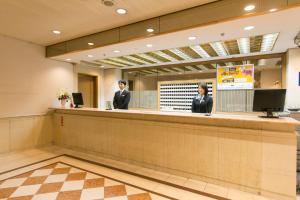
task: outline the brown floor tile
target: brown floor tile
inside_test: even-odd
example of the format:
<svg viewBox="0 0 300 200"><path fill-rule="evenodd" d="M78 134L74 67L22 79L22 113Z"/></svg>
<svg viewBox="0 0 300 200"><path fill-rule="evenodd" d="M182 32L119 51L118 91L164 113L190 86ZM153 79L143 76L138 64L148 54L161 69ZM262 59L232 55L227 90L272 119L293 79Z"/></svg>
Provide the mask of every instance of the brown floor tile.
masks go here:
<svg viewBox="0 0 300 200"><path fill-rule="evenodd" d="M8 198L8 200L30 200L34 197L32 196L22 196L20 197Z"/></svg>
<svg viewBox="0 0 300 200"><path fill-rule="evenodd" d="M50 183L41 185L40 189L38 190L37 194L45 193L58 192L59 192L63 184L63 182L59 182L61 183Z"/></svg>
<svg viewBox="0 0 300 200"><path fill-rule="evenodd" d="M78 190L74 191L70 191L60 192L57 197L57 200L80 200L81 194L81 190Z"/></svg>
<svg viewBox="0 0 300 200"><path fill-rule="evenodd" d="M128 198L128 200L151 200L150 194L148 193L140 193L142 194L138 194L130 195L126 198Z"/></svg>
<svg viewBox="0 0 300 200"><path fill-rule="evenodd" d="M34 172L32 171L28 172L27 172L19 175L14 178L23 178L30 177L30 175Z"/></svg>
<svg viewBox="0 0 300 200"><path fill-rule="evenodd" d="M126 195L126 192L125 185L118 185L114 186L109 186L104 188L104 197L106 198L111 197L122 196Z"/></svg>
<svg viewBox="0 0 300 200"><path fill-rule="evenodd" d="M26 180L23 184L24 185L32 185L41 184L46 180L47 176L40 176L36 177L30 177L27 179Z"/></svg>
<svg viewBox="0 0 300 200"><path fill-rule="evenodd" d="M53 170L51 174L53 175L58 174L68 174L71 168L72 167L67 167L65 168L58 168Z"/></svg>
<svg viewBox="0 0 300 200"><path fill-rule="evenodd" d="M70 181L83 180L85 179L87 173L85 172L80 172L78 173L73 173L68 175L66 181Z"/></svg>
<svg viewBox="0 0 300 200"><path fill-rule="evenodd" d="M0 189L0 199L8 198L17 188L18 187L12 187L10 188L4 188Z"/></svg>
<svg viewBox="0 0 300 200"><path fill-rule="evenodd" d="M91 179L85 180L84 185L85 190L87 188L105 187L104 186L104 178L98 178L96 179Z"/></svg>

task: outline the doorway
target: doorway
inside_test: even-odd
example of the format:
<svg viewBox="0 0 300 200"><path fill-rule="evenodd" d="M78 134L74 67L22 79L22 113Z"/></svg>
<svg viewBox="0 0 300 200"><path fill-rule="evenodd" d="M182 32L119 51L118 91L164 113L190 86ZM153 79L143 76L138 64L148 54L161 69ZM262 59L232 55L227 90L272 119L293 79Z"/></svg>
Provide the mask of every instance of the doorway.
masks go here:
<svg viewBox="0 0 300 200"><path fill-rule="evenodd" d="M98 106L98 80L97 76L95 76L84 74L78 74L78 92L82 93L84 103L84 107L97 108Z"/></svg>

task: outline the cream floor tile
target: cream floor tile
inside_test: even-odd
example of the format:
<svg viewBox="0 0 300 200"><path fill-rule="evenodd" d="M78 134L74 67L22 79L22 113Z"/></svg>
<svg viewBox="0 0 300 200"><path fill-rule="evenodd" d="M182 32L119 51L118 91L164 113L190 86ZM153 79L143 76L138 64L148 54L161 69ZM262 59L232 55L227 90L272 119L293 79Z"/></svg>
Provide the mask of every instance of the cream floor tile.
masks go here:
<svg viewBox="0 0 300 200"><path fill-rule="evenodd" d="M63 187L62 185L61 191L68 191L79 190L83 189L84 183L84 181L82 180L78 181L70 181L64 182Z"/></svg>
<svg viewBox="0 0 300 200"><path fill-rule="evenodd" d="M81 197L82 200L91 200L100 199L104 198L104 188L92 188L90 189L86 189L82 190Z"/></svg>
<svg viewBox="0 0 300 200"><path fill-rule="evenodd" d="M188 179L183 177L172 175L170 175L166 180L167 182L182 186L186 185L185 184L188 180Z"/></svg>
<svg viewBox="0 0 300 200"><path fill-rule="evenodd" d="M177 199L181 199L181 197L183 197L185 191L180 189L175 188L167 185L162 184L158 184L154 189L154 191L161 194L165 194L166 195Z"/></svg>
<svg viewBox="0 0 300 200"><path fill-rule="evenodd" d="M228 193L228 188L222 187L223 186L219 186L212 184L208 183L205 188L204 191L204 192L212 194L223 197L227 197Z"/></svg>
<svg viewBox="0 0 300 200"><path fill-rule="evenodd" d="M17 189L11 196L12 197L17 197L31 195L37 194L36 193L40 187L42 185L38 184L40 185L34 185L22 186Z"/></svg>
<svg viewBox="0 0 300 200"><path fill-rule="evenodd" d="M229 189L228 192L228 196L226 196L230 199L235 200L242 200L240 199L247 200L254 200L254 195L250 194L251 193L247 193L237 190L233 189Z"/></svg>
<svg viewBox="0 0 300 200"><path fill-rule="evenodd" d="M207 196L197 194L189 192L183 192L181 195L181 196L180 200L215 200L215 199L207 197Z"/></svg>
<svg viewBox="0 0 300 200"><path fill-rule="evenodd" d="M168 199L163 197L155 194L150 194L152 200L170 200Z"/></svg>
<svg viewBox="0 0 300 200"><path fill-rule="evenodd" d="M194 189L200 191L204 191L205 188L207 184L206 182L196 180L190 179L189 179L185 182L184 186L188 188Z"/></svg>
<svg viewBox="0 0 300 200"><path fill-rule="evenodd" d="M35 195L32 200L56 200L56 198L58 194L58 192L54 192L56 193L48 193Z"/></svg>

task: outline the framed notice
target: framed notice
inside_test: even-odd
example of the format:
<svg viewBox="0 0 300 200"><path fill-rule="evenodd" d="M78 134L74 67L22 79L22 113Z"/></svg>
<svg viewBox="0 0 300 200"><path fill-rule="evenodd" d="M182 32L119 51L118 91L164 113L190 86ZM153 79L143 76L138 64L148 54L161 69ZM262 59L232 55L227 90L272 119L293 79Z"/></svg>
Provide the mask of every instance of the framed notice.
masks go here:
<svg viewBox="0 0 300 200"><path fill-rule="evenodd" d="M234 90L249 89L253 89L254 87L254 65L250 64L252 65L244 65L224 66L218 66L217 69L217 89L220 90Z"/></svg>

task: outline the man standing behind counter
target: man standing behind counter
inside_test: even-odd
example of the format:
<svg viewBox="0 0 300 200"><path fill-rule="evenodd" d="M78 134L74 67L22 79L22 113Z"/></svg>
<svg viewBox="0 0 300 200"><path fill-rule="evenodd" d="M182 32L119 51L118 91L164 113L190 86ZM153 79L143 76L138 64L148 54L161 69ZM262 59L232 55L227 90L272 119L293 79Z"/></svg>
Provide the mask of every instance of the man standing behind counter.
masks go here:
<svg viewBox="0 0 300 200"><path fill-rule="evenodd" d="M113 102L114 109L128 109L128 105L130 101L130 92L126 90L125 89L126 85L126 81L124 80L119 80L118 82L119 88L120 90L116 92L115 93L114 97Z"/></svg>

